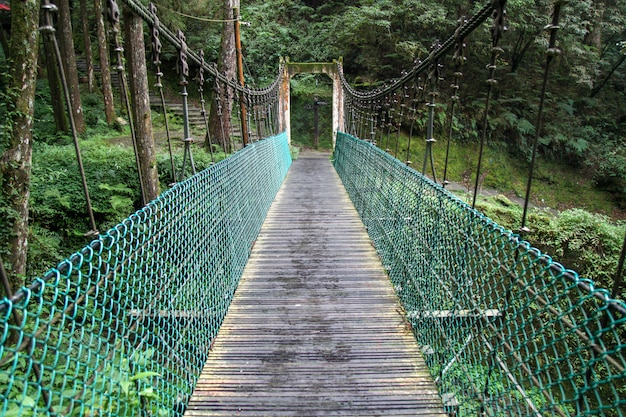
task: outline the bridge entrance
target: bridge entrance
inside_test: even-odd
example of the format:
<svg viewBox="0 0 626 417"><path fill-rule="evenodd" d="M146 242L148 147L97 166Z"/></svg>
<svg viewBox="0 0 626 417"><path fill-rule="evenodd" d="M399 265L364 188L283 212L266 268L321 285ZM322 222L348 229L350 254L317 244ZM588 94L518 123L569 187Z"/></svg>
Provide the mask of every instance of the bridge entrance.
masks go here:
<svg viewBox="0 0 626 417"><path fill-rule="evenodd" d="M330 63L295 63L289 62L288 58L281 58L281 64L283 64L283 75L280 89L279 108L279 130L287 133L288 144L291 144L291 130L290 111L291 107L290 92L290 84L291 78L295 75L304 73L319 74L326 74L333 80L332 116L332 142L334 150L336 142L337 132L343 129L344 121L343 92L339 70L339 65L341 62L341 58Z"/></svg>

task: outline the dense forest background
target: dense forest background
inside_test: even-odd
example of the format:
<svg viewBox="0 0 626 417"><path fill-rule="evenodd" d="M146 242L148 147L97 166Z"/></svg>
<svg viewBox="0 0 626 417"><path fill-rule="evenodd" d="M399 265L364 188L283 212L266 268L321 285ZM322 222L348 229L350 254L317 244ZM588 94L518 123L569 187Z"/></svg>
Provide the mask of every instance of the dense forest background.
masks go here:
<svg viewBox="0 0 626 417"><path fill-rule="evenodd" d="M372 88L395 78L427 56L433 44L450 36L462 16L470 16L480 8L482 2L413 0L351 1L271 1L243 1L241 11L244 24L242 34L248 83L264 85L274 78L280 57L289 57L293 62L328 61L343 57L345 73L356 87ZM622 207L626 206L626 148L624 144L626 115L626 1L585 0L567 3L563 10L558 39L559 55L551 72L544 131L540 141L541 157L581 170L600 189L609 192L616 203ZM529 143L535 132L538 93L542 78L548 40L545 26L550 23L553 1L518 0L507 2L509 29L499 44L502 48L496 73L498 106L490 116L490 146L504 148L510 155L523 159L531 157ZM467 142L477 140L479 130L476 126L484 106L485 67L491 51L489 25L485 24L483 29L468 39L467 62L462 68L461 111L455 127L456 139ZM185 27L195 47L211 51L211 59L218 60L220 26L210 26L174 13L171 24ZM211 2L205 4L164 6L192 15L208 13L219 17L219 4ZM315 93L307 88L307 81L326 82L325 78L310 76L295 85L296 106L300 91L308 104ZM452 78L453 64L445 61L443 73L448 81ZM446 103L441 102L438 110L444 114ZM450 82L442 82L443 89Z"/></svg>
<svg viewBox="0 0 626 417"><path fill-rule="evenodd" d="M461 16L470 16L484 4L480 1L442 0L359 0L337 1L307 0L241 1L242 32L246 85L265 86L276 77L280 57L288 57L293 62L330 61L342 57L347 79L358 88L375 88L399 76L429 54L433 44L452 35ZM558 34L559 53L550 73L544 132L540 139L540 158L547 163L572 169L606 194L616 209L606 213L622 219L626 200L626 0L582 0L565 4ZM41 46L35 108L33 174L30 201L29 277L40 272L42 265L50 265L86 243L84 232L89 229L85 218L80 184L71 182L74 154L68 134L60 131L52 119L51 92L46 78L45 61L51 58ZM497 61L495 98L497 102L489 116L488 148L497 150L497 158L528 162L537 119L538 91L541 84L548 40L545 26L551 21L552 0L511 0L507 2L508 30L500 43L503 50ZM88 178L94 185L96 219L101 229L112 226L141 205L136 186L131 149L116 146L110 135L125 135L123 123L109 121L102 108L102 92L97 85L90 91L81 86L87 128L81 137ZM621 226L609 230L590 213L573 212L558 225L542 218L536 244L562 256L568 264L589 276L610 275L620 246ZM185 33L189 49L204 51L207 62L220 62L222 51L221 39L229 12L229 0L188 2L161 0L156 3L162 24ZM491 52L490 21L467 40L467 59L462 68L459 111L454 126L454 142L460 146L477 143L485 104L486 66ZM323 98L330 94L330 81L323 76L301 75L292 82L294 129L310 130L310 106L315 96ZM96 63L99 59L94 41L87 54L84 33L96 40L96 12L91 1L70 1L75 51L80 60L90 55ZM166 75L164 82L171 95L177 94L176 49L164 44L161 65ZM0 88L6 101L8 59L4 41L0 61ZM500 208L484 208L507 227L508 202ZM167 158L161 154L158 159L162 189L167 188ZM453 74L453 63L444 61L442 89L447 89ZM444 132L446 102L437 106L437 132ZM208 155L196 154L199 169L210 164ZM3 241L12 233L9 224L0 224ZM16 216L10 209L2 209L2 223ZM557 173L542 172L542 180L549 184ZM11 117L4 104L0 109L3 117ZM321 119L328 118L329 106L325 108ZM149 30L145 29L146 43L149 50ZM148 68L154 82L155 67ZM3 255L11 250L3 245Z"/></svg>
<svg viewBox="0 0 626 417"><path fill-rule="evenodd" d="M374 86L399 76L402 69L409 69L418 61L426 57L435 41L446 39L453 32L460 16L470 16L481 6L482 2L413 0L353 1L302 1L248 1L242 7L243 19L251 23L243 32L247 64L253 80L266 80L273 77L278 56L289 56L292 61L329 61L343 56L344 69L354 84L363 87ZM585 171L598 187L610 191L621 204L625 204L626 152L625 140L626 133L626 1L588 1L567 2L557 37L561 52L552 70L545 124L540 150L543 156ZM544 28L550 21L552 1L518 0L507 2L509 27L500 44L504 51L500 55L496 74L498 104L489 121L491 146L505 147L510 154L523 158L529 158L529 142L534 133L539 92L548 38ZM489 26L485 25L484 30L468 39L467 62L462 69L461 110L456 131L458 140L470 141L477 139L476 123L482 110L486 71L490 50ZM452 63L446 62L442 71L449 81L452 77Z"/></svg>

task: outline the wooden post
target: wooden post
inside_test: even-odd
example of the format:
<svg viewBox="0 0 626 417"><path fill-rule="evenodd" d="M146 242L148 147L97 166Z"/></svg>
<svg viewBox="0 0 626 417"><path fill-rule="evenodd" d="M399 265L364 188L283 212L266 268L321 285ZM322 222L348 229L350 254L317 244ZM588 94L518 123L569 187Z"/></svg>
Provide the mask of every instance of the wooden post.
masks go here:
<svg viewBox="0 0 626 417"><path fill-rule="evenodd" d="M235 4L233 8L233 15L235 18L235 38L237 59L238 75L241 86L244 86L245 81L244 77L243 62L242 50L240 32L240 17L238 1L234 1ZM240 93L240 100L241 124L243 147L247 146L249 138L248 137L247 114L246 107L244 101L244 94Z"/></svg>
<svg viewBox="0 0 626 417"><path fill-rule="evenodd" d="M343 90L340 71L342 71L342 57L333 62L334 73L328 75L330 75L333 81L333 104L332 102L333 109L332 113L333 121L333 128L332 141L333 149L335 148L338 131L345 131L344 122L344 111Z"/></svg>
<svg viewBox="0 0 626 417"><path fill-rule="evenodd" d="M279 96L279 130L287 133L287 142L291 145L290 113L290 79L291 75L289 69L289 65L288 58L281 58L281 63L283 66L283 74L280 89Z"/></svg>

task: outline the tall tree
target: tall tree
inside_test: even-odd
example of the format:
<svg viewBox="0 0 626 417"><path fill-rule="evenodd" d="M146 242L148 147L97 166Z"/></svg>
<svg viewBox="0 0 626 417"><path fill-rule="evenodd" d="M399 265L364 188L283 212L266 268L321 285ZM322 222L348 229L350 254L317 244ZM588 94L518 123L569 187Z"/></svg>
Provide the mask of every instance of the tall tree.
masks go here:
<svg viewBox="0 0 626 417"><path fill-rule="evenodd" d="M59 44L63 60L63 66L70 94L71 107L77 132L84 133L86 129L79 88L78 70L77 71L71 19L71 12L69 0L58 0L57 4L58 10L58 24Z"/></svg>
<svg viewBox="0 0 626 417"><path fill-rule="evenodd" d="M0 25L0 46L1 46L6 57L10 56L9 55L9 43L7 34L3 25L1 23Z"/></svg>
<svg viewBox="0 0 626 417"><path fill-rule="evenodd" d="M51 101L55 123L55 127L57 131L66 132L69 130L69 126L61 82L60 78L58 62L56 58L55 48L50 36L43 36L43 41L44 53L42 57L45 62Z"/></svg>
<svg viewBox="0 0 626 417"><path fill-rule="evenodd" d="M108 42L103 14L102 0L94 0L94 14L97 32L98 47L101 72L102 86L102 93L104 102L106 122L111 126L115 121L116 116L115 112L114 103L109 56Z"/></svg>
<svg viewBox="0 0 626 417"><path fill-rule="evenodd" d="M24 0L11 2L11 19L10 60L6 119L3 124L7 127L6 133L8 137L3 142L3 151L0 163L2 175L2 191L4 200L10 207L11 215L9 219L11 234L9 238L10 254L8 261L8 270L11 289L16 290L23 285L26 269L29 208L28 204L31 174L34 102L38 60L39 22L40 2L36 0Z"/></svg>
<svg viewBox="0 0 626 417"><path fill-rule="evenodd" d="M230 145L230 132L231 128L230 117L233 103L234 91L222 83L217 83L214 95L214 99L211 104L209 124L210 133L213 141L222 145L227 152ZM238 0L223 0L223 11L222 16L224 24L221 41L220 55L218 63L218 71L223 74L230 80L235 80L236 68L237 68L236 57L235 37L233 19L234 18L233 7L238 5ZM209 146L209 141L205 141L206 146Z"/></svg>
<svg viewBox="0 0 626 417"><path fill-rule="evenodd" d="M124 36L126 48L126 59L128 64L130 96L132 101L132 115L135 132L137 157L142 183L142 192L145 202L151 201L159 195L159 184L155 149L152 130L152 124L150 107L149 92L143 31L143 20L132 12L127 6L123 10L124 30Z"/></svg>
<svg viewBox="0 0 626 417"><path fill-rule="evenodd" d="M87 4L87 0L80 0L80 10L84 43L84 50L86 66L86 71L88 87L90 92L94 92L94 80L95 82L93 60L91 50L91 45L90 26L88 18Z"/></svg>

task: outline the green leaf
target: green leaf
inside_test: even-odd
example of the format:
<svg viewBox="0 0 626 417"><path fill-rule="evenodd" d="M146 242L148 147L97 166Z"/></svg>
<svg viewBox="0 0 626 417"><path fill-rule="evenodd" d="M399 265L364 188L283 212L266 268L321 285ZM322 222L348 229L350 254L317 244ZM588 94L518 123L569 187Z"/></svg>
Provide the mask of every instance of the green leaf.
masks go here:
<svg viewBox="0 0 626 417"><path fill-rule="evenodd" d="M130 391L130 389L132 382L129 380L122 380L124 381L120 381L120 386L122 390L123 393L128 396Z"/></svg>
<svg viewBox="0 0 626 417"><path fill-rule="evenodd" d="M25 396L22 401L22 407L27 407L34 408L36 404L35 400L31 397L27 396Z"/></svg>
<svg viewBox="0 0 626 417"><path fill-rule="evenodd" d="M144 372L142 372L131 376L130 380L133 381L134 381L155 376L161 376L158 372L148 371Z"/></svg>
<svg viewBox="0 0 626 417"><path fill-rule="evenodd" d="M20 406L12 403L10 407L4 415L6 417L16 417L22 415L30 415L30 413L28 414L21 413L21 408Z"/></svg>
<svg viewBox="0 0 626 417"><path fill-rule="evenodd" d="M145 351L141 352L137 351L133 353L132 358L136 365L142 366L146 366L149 364L149 360L151 359L154 354L154 349L148 349Z"/></svg>
<svg viewBox="0 0 626 417"><path fill-rule="evenodd" d="M142 390L139 394L139 396L146 398L153 399L158 399L158 395L155 393L154 392L153 387L147 387L146 389Z"/></svg>
<svg viewBox="0 0 626 417"><path fill-rule="evenodd" d="M113 195L110 199L111 207L117 212L130 212L133 206L133 200L130 198L117 195Z"/></svg>
<svg viewBox="0 0 626 417"><path fill-rule="evenodd" d="M110 185L105 183L100 183L98 186L100 189L128 195L131 196L134 194L134 191L123 184Z"/></svg>

